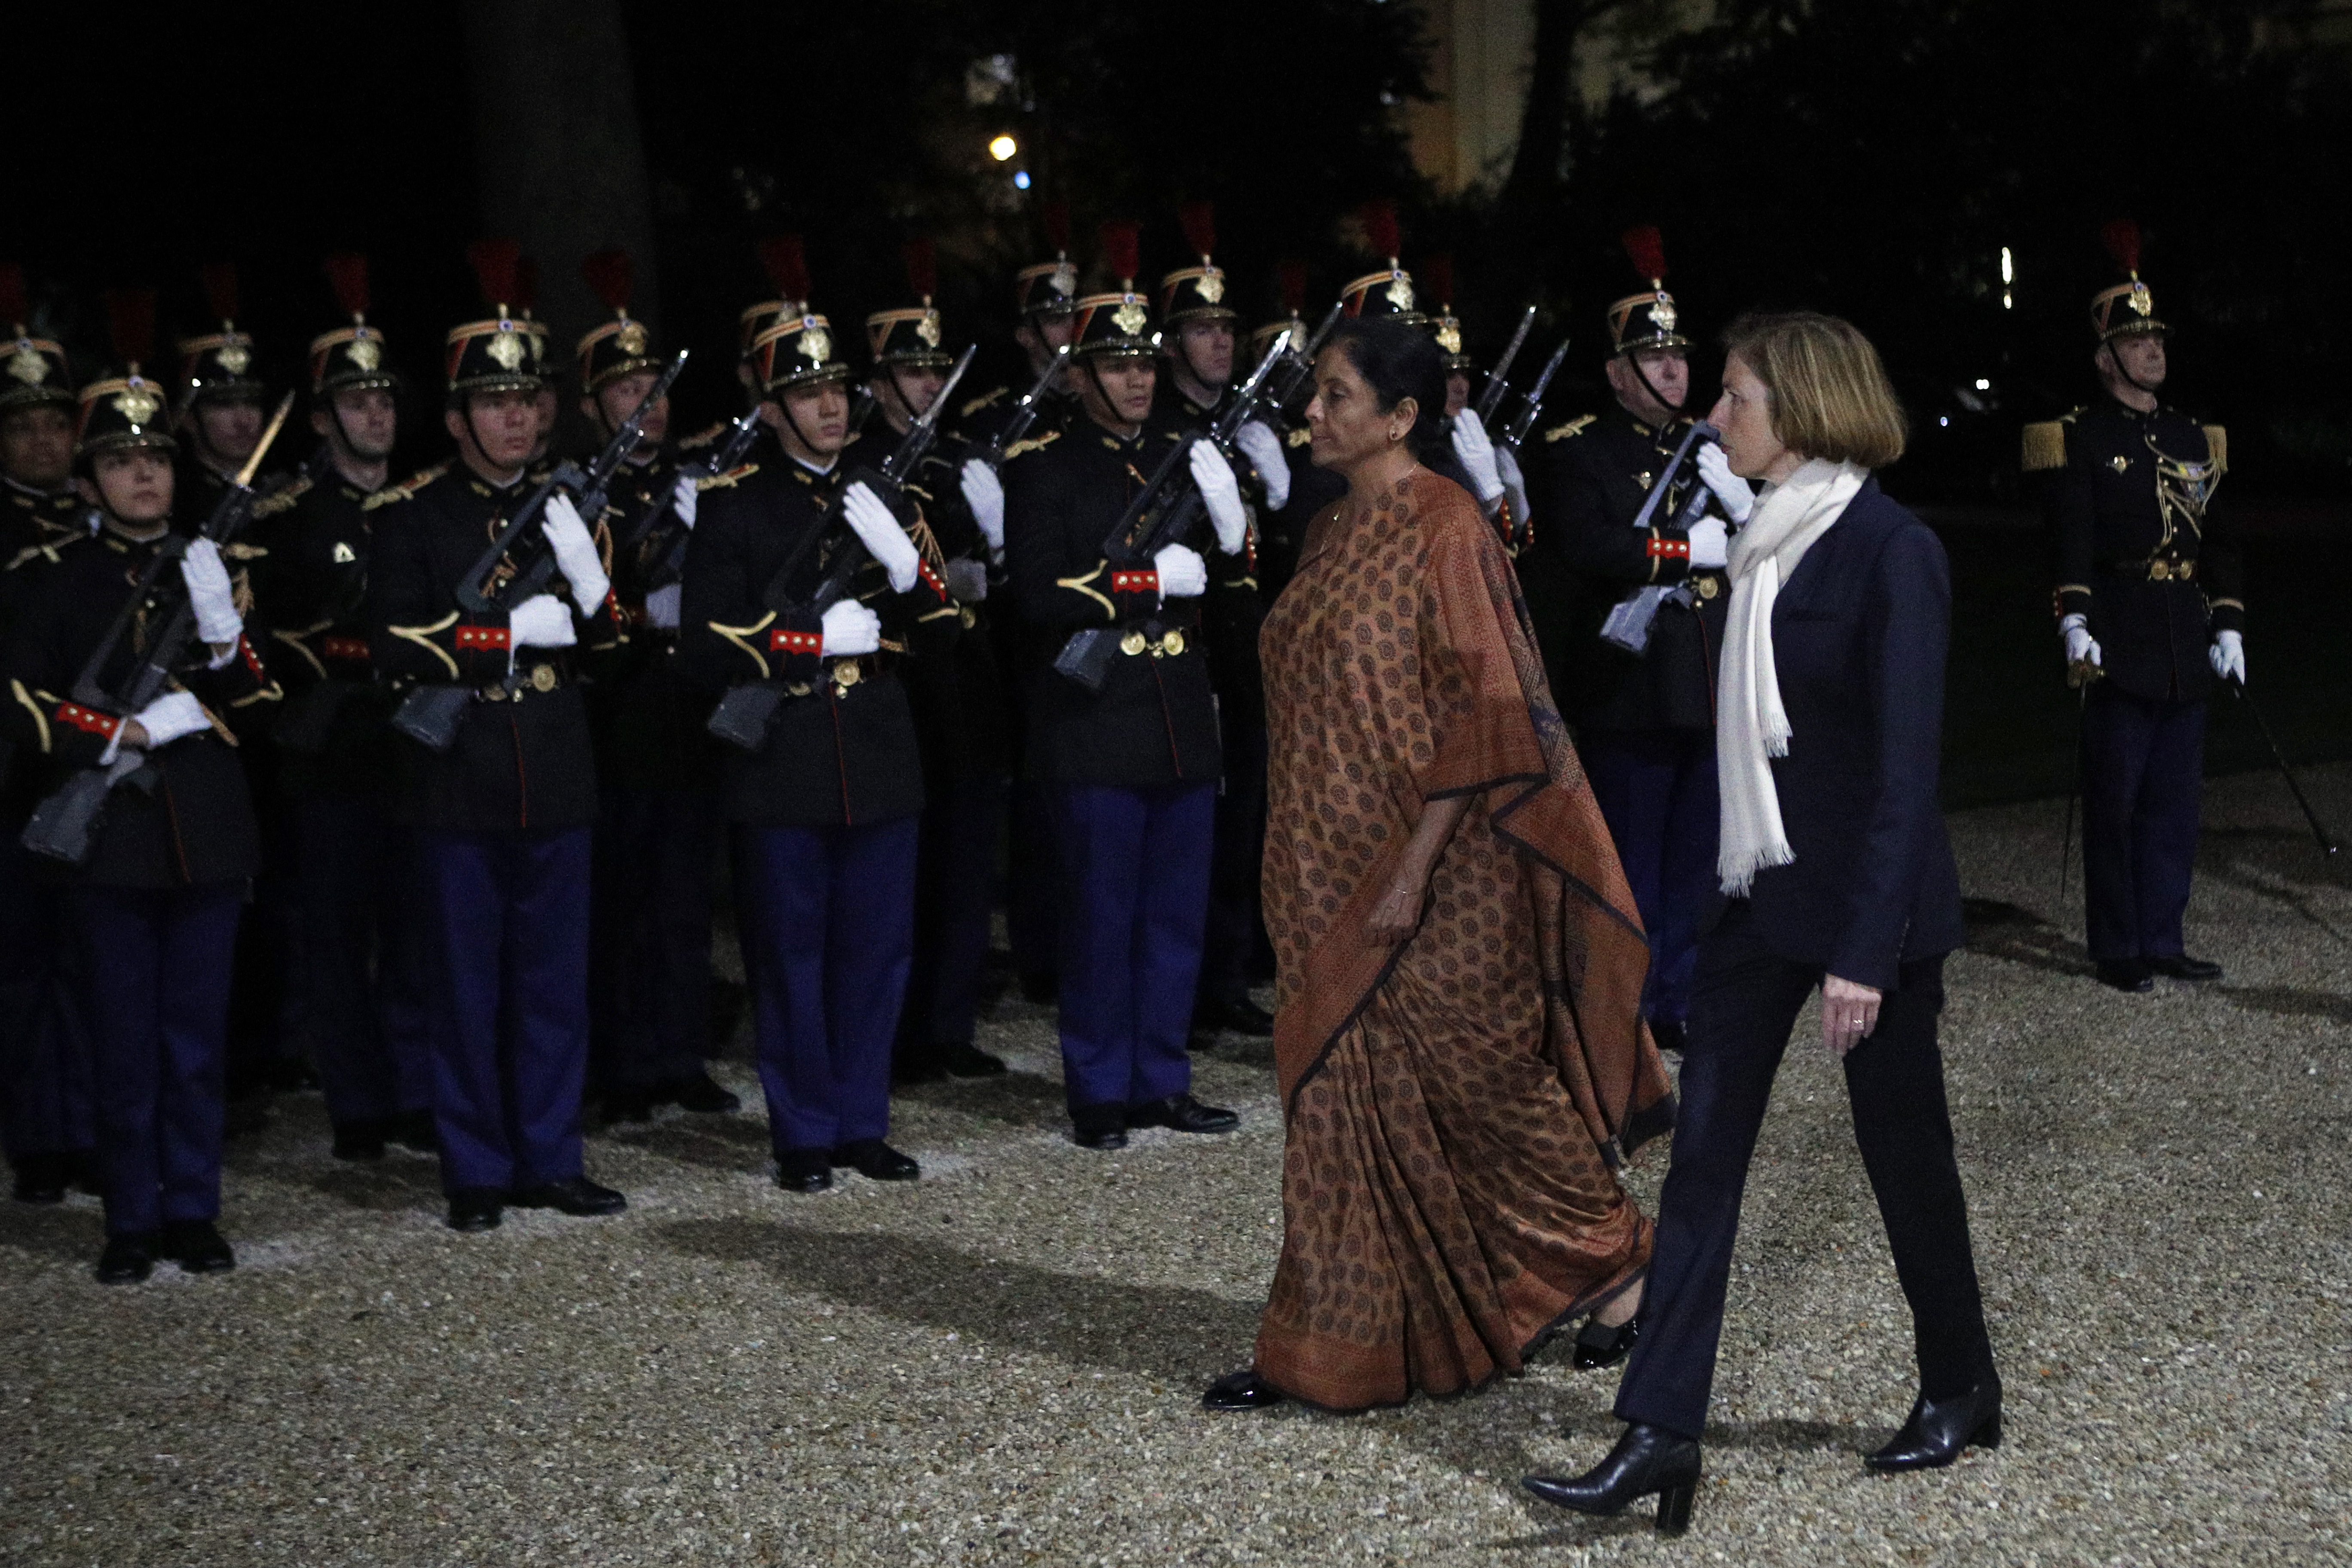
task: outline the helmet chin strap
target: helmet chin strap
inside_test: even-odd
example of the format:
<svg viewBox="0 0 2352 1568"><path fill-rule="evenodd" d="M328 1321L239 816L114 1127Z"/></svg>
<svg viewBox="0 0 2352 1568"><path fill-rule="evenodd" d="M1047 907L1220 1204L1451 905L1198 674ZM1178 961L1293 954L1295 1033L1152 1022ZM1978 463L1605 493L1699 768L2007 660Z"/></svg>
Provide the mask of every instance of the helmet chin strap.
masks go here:
<svg viewBox="0 0 2352 1568"><path fill-rule="evenodd" d="M802 426L787 399L775 397L767 400L774 402L803 447L814 456L819 451L816 444Z"/></svg>
<svg viewBox="0 0 2352 1568"><path fill-rule="evenodd" d="M490 455L488 444L484 441L475 416L475 398L469 395L466 400L463 412L463 417L477 450L480 452L486 463L496 464ZM523 462L515 466L518 478L529 463L528 453Z"/></svg>
<svg viewBox="0 0 2352 1568"><path fill-rule="evenodd" d="M1670 419L1682 415L1684 401L1669 399L1663 395L1643 369L1636 353L1628 353L1623 357L1626 363L1644 389L1658 405L1667 410Z"/></svg>
<svg viewBox="0 0 2352 1568"><path fill-rule="evenodd" d="M2116 375L2132 387L2152 398L2158 398L2161 383L2152 385L2142 383L2128 370L2121 354L2117 353L2112 339L2102 344L2109 364Z"/></svg>

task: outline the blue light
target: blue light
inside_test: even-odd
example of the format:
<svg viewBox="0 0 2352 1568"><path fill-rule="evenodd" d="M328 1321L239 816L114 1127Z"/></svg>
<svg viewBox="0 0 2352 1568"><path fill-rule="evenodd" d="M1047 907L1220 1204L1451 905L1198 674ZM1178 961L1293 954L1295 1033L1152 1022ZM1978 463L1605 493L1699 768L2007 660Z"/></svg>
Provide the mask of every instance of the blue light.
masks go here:
<svg viewBox="0 0 2352 1568"><path fill-rule="evenodd" d="M1013 176L1013 184L1017 189L1025 190L1029 189L1032 182L1028 174L1024 171L1016 171Z"/></svg>

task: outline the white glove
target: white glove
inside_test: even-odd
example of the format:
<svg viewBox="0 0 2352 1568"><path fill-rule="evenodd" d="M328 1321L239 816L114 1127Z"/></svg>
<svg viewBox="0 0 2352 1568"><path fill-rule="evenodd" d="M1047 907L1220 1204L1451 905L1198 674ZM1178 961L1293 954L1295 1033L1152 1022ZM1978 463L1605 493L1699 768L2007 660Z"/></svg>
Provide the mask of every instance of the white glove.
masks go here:
<svg viewBox="0 0 2352 1568"><path fill-rule="evenodd" d="M1704 518L1690 528L1686 536L1689 547L1689 565L1693 570L1721 569L1727 564L1727 527L1720 519Z"/></svg>
<svg viewBox="0 0 2352 1568"><path fill-rule="evenodd" d="M595 543L571 499L559 492L551 496L543 508L542 530L583 616L593 617L604 603L611 587Z"/></svg>
<svg viewBox="0 0 2352 1568"><path fill-rule="evenodd" d="M2242 644L2242 634L2234 630L2224 629L2215 633L2212 644L2209 648L2209 660L2217 677L2226 680L2234 680L2242 687L2246 683L2246 666Z"/></svg>
<svg viewBox="0 0 2352 1568"><path fill-rule="evenodd" d="M679 626L682 585L677 583L649 590L645 600L645 612L647 624L657 629L675 631Z"/></svg>
<svg viewBox="0 0 2352 1568"><path fill-rule="evenodd" d="M987 569L983 563L969 558L956 558L945 563L945 576L951 596L960 603L975 604L986 600L988 590Z"/></svg>
<svg viewBox="0 0 2352 1568"><path fill-rule="evenodd" d="M1203 595L1207 585L1206 565L1199 553L1181 544L1171 544L1162 548L1153 558L1162 600Z"/></svg>
<svg viewBox="0 0 2352 1568"><path fill-rule="evenodd" d="M1193 442L1189 458L1190 469L1212 521L1220 550L1227 554L1241 552L1246 541L1247 519L1241 501L1238 482L1229 463L1213 443L1204 439Z"/></svg>
<svg viewBox="0 0 2352 1568"><path fill-rule="evenodd" d="M960 472L960 489L993 556L1002 554L1004 548L1004 498L1000 476L985 463L975 459L964 462Z"/></svg>
<svg viewBox="0 0 2352 1568"><path fill-rule="evenodd" d="M1261 420L1249 420L1239 430L1234 440L1252 463L1265 489L1267 509L1279 511L1286 503L1290 489L1290 472L1281 441L1269 426Z"/></svg>
<svg viewBox="0 0 2352 1568"><path fill-rule="evenodd" d="M877 614L862 603L853 599L843 599L826 610L822 618L822 656L826 658L856 656L876 651L880 644L880 622Z"/></svg>
<svg viewBox="0 0 2352 1568"><path fill-rule="evenodd" d="M514 606L509 616L509 651L523 647L557 647L574 646L577 637L570 609L555 595L541 593Z"/></svg>
<svg viewBox="0 0 2352 1568"><path fill-rule="evenodd" d="M917 581L919 559L916 547L888 507L862 480L849 486L841 498L844 516L875 559L884 567L894 593L907 593Z"/></svg>
<svg viewBox="0 0 2352 1568"><path fill-rule="evenodd" d="M687 529L691 530L696 523L698 502L698 485L693 474L679 474L672 493L672 512Z"/></svg>
<svg viewBox="0 0 2352 1568"><path fill-rule="evenodd" d="M196 698L186 691L174 691L157 698L132 717L147 734L146 750L153 751L184 737L211 730L211 721Z"/></svg>
<svg viewBox="0 0 2352 1568"><path fill-rule="evenodd" d="M1728 468L1727 459L1719 445L1710 442L1701 445L1696 461L1702 481L1714 494L1731 521L1736 523L1746 523L1754 508L1754 492L1748 483L1733 473Z"/></svg>
<svg viewBox="0 0 2352 1568"><path fill-rule="evenodd" d="M189 542L179 564L195 617L200 639L209 645L217 646L235 643L243 631L243 622L235 606L233 586L214 541L201 537Z"/></svg>
<svg viewBox="0 0 2352 1568"><path fill-rule="evenodd" d="M1505 492L1494 452L1494 448L1475 409L1466 406L1453 417L1451 442L1481 505L1490 505Z"/></svg>
<svg viewBox="0 0 2352 1568"><path fill-rule="evenodd" d="M1515 519L1523 526L1531 520L1523 474L1513 452L1507 447L1499 447L1494 449L1498 476L1509 499Z"/></svg>
<svg viewBox="0 0 2352 1568"><path fill-rule="evenodd" d="M2087 632L2086 618L2081 612L2065 616L2060 623L2067 664L2071 666L2086 663L2095 668L2102 664L2100 646Z"/></svg>

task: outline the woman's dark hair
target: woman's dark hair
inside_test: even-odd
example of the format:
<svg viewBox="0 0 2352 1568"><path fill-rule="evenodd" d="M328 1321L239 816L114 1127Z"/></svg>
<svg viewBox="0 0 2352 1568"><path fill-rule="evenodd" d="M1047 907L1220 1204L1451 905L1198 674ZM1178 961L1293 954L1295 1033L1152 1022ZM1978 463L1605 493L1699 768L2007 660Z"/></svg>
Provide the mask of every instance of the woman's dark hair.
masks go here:
<svg viewBox="0 0 2352 1568"><path fill-rule="evenodd" d="M1416 400L1417 419L1406 440L1415 458L1424 461L1444 445L1447 371L1445 356L1428 330L1391 319L1345 320L1334 329L1328 343L1340 347L1351 365L1371 388L1380 412L1391 412L1407 396Z"/></svg>

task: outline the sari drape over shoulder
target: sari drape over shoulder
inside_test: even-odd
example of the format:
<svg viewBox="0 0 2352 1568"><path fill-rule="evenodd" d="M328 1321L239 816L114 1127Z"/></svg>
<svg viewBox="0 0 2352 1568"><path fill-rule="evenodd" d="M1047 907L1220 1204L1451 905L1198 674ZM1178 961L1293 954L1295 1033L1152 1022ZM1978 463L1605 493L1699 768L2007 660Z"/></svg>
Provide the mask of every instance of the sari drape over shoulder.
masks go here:
<svg viewBox="0 0 2352 1568"><path fill-rule="evenodd" d="M1262 631L1271 753L1264 903L1279 964L1276 1057L1286 1113L1285 1242L1254 1360L1259 1374L1298 1399L1345 1410L1462 1391L1509 1370L1552 1329L1637 1280L1647 1263L1651 1230L1614 1176L1631 1152L1672 1123L1672 1087L1638 1014L1649 950L1608 833L1551 698L1507 558L1466 491L1418 468L1358 519L1340 502L1312 524L1298 569ZM1402 943L1370 945L1364 930L1427 803L1463 795L1469 803L1432 877L1423 924Z"/></svg>

